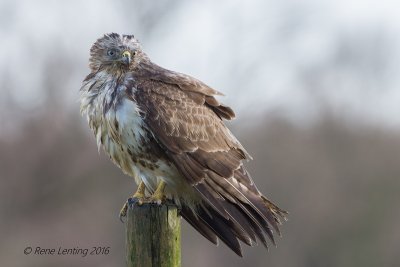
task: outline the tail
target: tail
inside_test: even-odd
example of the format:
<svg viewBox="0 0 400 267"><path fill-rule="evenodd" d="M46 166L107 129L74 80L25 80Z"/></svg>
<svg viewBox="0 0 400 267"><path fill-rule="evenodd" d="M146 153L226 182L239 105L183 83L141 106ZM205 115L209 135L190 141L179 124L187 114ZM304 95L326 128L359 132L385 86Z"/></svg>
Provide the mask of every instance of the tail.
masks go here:
<svg viewBox="0 0 400 267"><path fill-rule="evenodd" d="M281 235L278 227L281 223L280 219L285 219L287 212L282 210L263 196L260 196L258 200L252 199L253 205L237 201L234 203L223 198L217 200L226 212L226 216L224 216L217 210L205 202L195 210L187 206L183 205L180 212L182 217L190 224L201 234L211 242L218 245L218 238L228 246L233 251L242 258L242 250L239 240L247 245L252 246L257 243L257 239L261 241L264 246L268 249L267 237L276 247L273 232L269 225Z"/></svg>
<svg viewBox="0 0 400 267"><path fill-rule="evenodd" d="M233 149L226 151L209 152L199 149L191 154L187 153L175 154L172 158L184 177L188 179L201 201L193 210L189 207L182 206L181 215L196 229L204 236L216 245L218 237L238 255L242 256L240 241L251 246L259 240L268 248L267 237L275 245L273 230L280 234L279 226L287 213L265 198L257 188L250 175L242 164L242 160L246 158L245 152L240 149Z"/></svg>

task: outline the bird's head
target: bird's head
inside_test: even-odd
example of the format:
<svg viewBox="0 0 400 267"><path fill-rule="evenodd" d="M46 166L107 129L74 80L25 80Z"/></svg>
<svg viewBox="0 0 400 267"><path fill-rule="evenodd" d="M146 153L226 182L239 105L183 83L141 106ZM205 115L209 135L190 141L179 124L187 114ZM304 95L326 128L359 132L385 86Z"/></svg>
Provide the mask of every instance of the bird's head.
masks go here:
<svg viewBox="0 0 400 267"><path fill-rule="evenodd" d="M139 42L135 39L133 35L120 35L116 33L105 34L105 35L97 40L90 49L90 54L89 65L92 71L105 70L111 72L125 72L134 69L139 64L141 60L147 57L142 51Z"/></svg>

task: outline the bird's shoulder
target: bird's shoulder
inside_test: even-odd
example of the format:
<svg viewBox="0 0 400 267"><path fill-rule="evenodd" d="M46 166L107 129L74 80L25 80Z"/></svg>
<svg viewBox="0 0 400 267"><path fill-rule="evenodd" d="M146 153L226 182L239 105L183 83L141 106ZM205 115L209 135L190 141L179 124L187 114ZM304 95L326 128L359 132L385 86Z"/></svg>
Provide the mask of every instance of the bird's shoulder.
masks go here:
<svg viewBox="0 0 400 267"><path fill-rule="evenodd" d="M201 81L189 75L167 69L159 66L151 62L148 62L141 64L137 71L135 76L142 82L151 81L156 81L170 85L175 86L184 91L200 93L206 95L210 96L219 95L223 95L222 93L210 87Z"/></svg>
<svg viewBox="0 0 400 267"><path fill-rule="evenodd" d="M207 85L201 81L189 75L169 70L150 62L142 65L139 70L135 72L136 95L138 99L149 103L149 101L174 107L174 109L182 109L186 112L193 111L195 115L199 111L204 115L215 116L221 119L233 119L235 115L234 111L229 107L219 102L215 97L223 94Z"/></svg>

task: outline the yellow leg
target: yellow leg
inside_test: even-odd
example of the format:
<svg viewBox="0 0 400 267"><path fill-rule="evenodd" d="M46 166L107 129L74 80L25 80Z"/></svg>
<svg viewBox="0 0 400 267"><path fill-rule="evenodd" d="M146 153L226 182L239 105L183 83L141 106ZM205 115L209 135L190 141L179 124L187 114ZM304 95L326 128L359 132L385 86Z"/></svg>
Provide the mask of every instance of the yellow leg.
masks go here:
<svg viewBox="0 0 400 267"><path fill-rule="evenodd" d="M133 194L131 198L136 198L137 200L137 204L140 205L147 203L155 203L159 205L164 201L165 197L164 192L166 184L164 181L160 181L160 182L157 187L153 194L149 197L145 198L145 186L144 182L141 182L138 187L137 191ZM121 222L123 217L127 217L126 216L128 205L128 200L123 206L121 210L119 215Z"/></svg>
<svg viewBox="0 0 400 267"><path fill-rule="evenodd" d="M164 190L166 185L164 181L161 180L152 196L150 198L150 202L159 204L160 205L164 199Z"/></svg>
<svg viewBox="0 0 400 267"><path fill-rule="evenodd" d="M140 183L137 190L133 196L131 197L134 198L144 198L145 196L145 185L143 181L141 182Z"/></svg>
<svg viewBox="0 0 400 267"><path fill-rule="evenodd" d="M138 199L138 203L142 204L144 197L145 199L145 189L146 189L145 185L143 181L141 181L136 192L129 198L136 198ZM122 222L122 218L127 216L126 215L128 206L128 201L126 201L120 211L119 216L119 217Z"/></svg>

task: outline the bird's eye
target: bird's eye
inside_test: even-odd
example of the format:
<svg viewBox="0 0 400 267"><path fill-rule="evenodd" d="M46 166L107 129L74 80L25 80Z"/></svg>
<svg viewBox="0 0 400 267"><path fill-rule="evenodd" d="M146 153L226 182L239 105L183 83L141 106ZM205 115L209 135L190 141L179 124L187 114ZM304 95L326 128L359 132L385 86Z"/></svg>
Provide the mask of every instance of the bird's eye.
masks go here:
<svg viewBox="0 0 400 267"><path fill-rule="evenodd" d="M112 57L116 55L116 51L114 49L110 49L107 51L107 55Z"/></svg>

